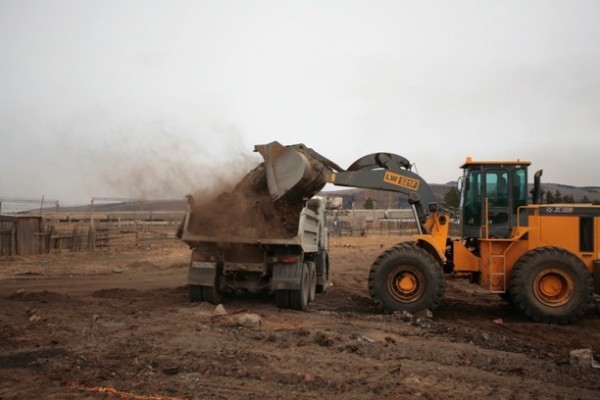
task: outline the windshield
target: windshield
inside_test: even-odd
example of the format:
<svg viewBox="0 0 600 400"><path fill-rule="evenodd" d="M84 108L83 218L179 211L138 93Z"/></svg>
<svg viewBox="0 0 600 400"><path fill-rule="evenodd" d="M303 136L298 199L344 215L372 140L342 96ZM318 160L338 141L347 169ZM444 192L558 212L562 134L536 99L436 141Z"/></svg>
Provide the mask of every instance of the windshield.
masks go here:
<svg viewBox="0 0 600 400"><path fill-rule="evenodd" d="M466 170L465 175L463 189L463 193L461 197L461 206L463 209L464 224L470 226L476 226L481 225L482 206L481 201L481 173L479 169L474 169L470 170Z"/></svg>

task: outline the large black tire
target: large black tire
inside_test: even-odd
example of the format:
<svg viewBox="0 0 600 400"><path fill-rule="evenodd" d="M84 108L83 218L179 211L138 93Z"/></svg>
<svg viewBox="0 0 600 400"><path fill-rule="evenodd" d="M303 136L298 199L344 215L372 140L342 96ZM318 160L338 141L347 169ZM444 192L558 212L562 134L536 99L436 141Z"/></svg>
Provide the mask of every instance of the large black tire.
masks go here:
<svg viewBox="0 0 600 400"><path fill-rule="evenodd" d="M289 290L290 304L290 308L298 310L305 310L308 304L309 295L310 287L310 281L307 264L302 264L301 281L301 288L294 290Z"/></svg>
<svg viewBox="0 0 600 400"><path fill-rule="evenodd" d="M290 301L289 290L276 290L274 291L275 299L275 303L278 308L282 309L286 309L290 308Z"/></svg>
<svg viewBox="0 0 600 400"><path fill-rule="evenodd" d="M507 292L501 293L499 294L500 298L509 304L509 305L514 306L513 302L511 297L510 290L505 291Z"/></svg>
<svg viewBox="0 0 600 400"><path fill-rule="evenodd" d="M215 286L202 286L202 290L203 296L204 301L208 302L212 304L217 305L221 303L222 301L222 294L220 290Z"/></svg>
<svg viewBox="0 0 600 400"><path fill-rule="evenodd" d="M317 258L317 275L318 277L316 287L316 293L325 293L327 290L329 282L329 263L328 254L326 250L321 250Z"/></svg>
<svg viewBox="0 0 600 400"><path fill-rule="evenodd" d="M188 286L189 292L189 296L190 302L194 303L195 302L200 302L204 301L203 294L202 286L189 284L191 285Z"/></svg>
<svg viewBox="0 0 600 400"><path fill-rule="evenodd" d="M562 324L572 323L583 316L591 303L594 290L592 274L578 257L564 249L553 247L542 247L527 252L516 263L512 271L510 279L510 288L511 298L515 307L532 319L539 322Z"/></svg>
<svg viewBox="0 0 600 400"><path fill-rule="evenodd" d="M309 296L308 301L309 303L313 301L314 301L316 292L316 286L317 276L316 267L315 263L311 261L307 261L306 264L308 269L309 279Z"/></svg>
<svg viewBox="0 0 600 400"><path fill-rule="evenodd" d="M369 292L375 303L386 313L397 311L403 311L414 312L426 309L433 310L439 306L444 294L445 286L443 271L441 266L430 253L423 249L408 243L404 243L395 246L381 254L372 265L369 275Z"/></svg>

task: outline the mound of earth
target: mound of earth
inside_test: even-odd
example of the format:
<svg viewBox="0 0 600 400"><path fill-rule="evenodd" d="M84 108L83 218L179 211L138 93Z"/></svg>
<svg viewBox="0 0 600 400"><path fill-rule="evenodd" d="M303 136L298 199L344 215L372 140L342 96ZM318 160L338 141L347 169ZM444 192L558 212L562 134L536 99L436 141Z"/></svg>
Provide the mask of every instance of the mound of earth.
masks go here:
<svg viewBox="0 0 600 400"><path fill-rule="evenodd" d="M220 237L243 237L248 239L293 237L297 234L299 217L304 204L304 198L298 195L288 197L284 200L273 202L268 190L264 163L262 163L251 171L236 185L232 191L222 193L212 200L206 203L193 205L189 228L190 232L203 236Z"/></svg>

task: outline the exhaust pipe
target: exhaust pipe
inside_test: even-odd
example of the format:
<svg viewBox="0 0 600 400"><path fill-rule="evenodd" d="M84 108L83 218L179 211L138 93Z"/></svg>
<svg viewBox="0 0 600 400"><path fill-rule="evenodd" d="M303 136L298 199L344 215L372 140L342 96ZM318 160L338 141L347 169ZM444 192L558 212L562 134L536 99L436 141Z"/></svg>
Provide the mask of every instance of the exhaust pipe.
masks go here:
<svg viewBox="0 0 600 400"><path fill-rule="evenodd" d="M544 170L539 170L535 173L534 178L534 186L531 192L532 196L533 204L542 204L542 201L541 178L543 171Z"/></svg>

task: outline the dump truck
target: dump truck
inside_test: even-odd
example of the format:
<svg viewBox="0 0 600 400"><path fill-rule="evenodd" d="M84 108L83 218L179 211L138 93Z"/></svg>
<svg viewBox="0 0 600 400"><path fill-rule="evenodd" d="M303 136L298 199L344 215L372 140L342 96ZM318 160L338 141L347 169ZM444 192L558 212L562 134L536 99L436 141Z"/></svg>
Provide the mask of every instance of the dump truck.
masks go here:
<svg viewBox="0 0 600 400"><path fill-rule="evenodd" d="M324 201L317 198L307 200L303 197L288 197L286 201L274 202L267 192L266 177L263 164L245 176L232 192L224 193L208 204L196 205L193 196L187 196L190 208L180 228L179 237L192 249L188 275L189 301L219 304L224 294L242 291L273 293L277 307L304 310L317 294L326 291L329 277L328 236Z"/></svg>
<svg viewBox="0 0 600 400"><path fill-rule="evenodd" d="M446 275L464 277L506 300L534 321L561 324L572 323L583 316L590 306L594 293L600 294L600 207L591 205L557 204L541 204L541 169L534 176L534 186L530 202L528 190L528 161L476 161L468 157L462 167L460 220L462 235L454 239L449 236L450 217L439 204L427 182L412 170L412 164L404 157L391 153L373 153L360 158L344 170L320 154L302 144L284 146L277 142L254 147L264 157L269 193L273 199L283 200L292 193L304 190L305 195L312 195L311 189L326 183L337 185L397 192L406 195L413 211L418 232L411 239L386 250L373 261L368 276L368 289L373 300L384 312L434 310L439 306L444 296Z"/></svg>

